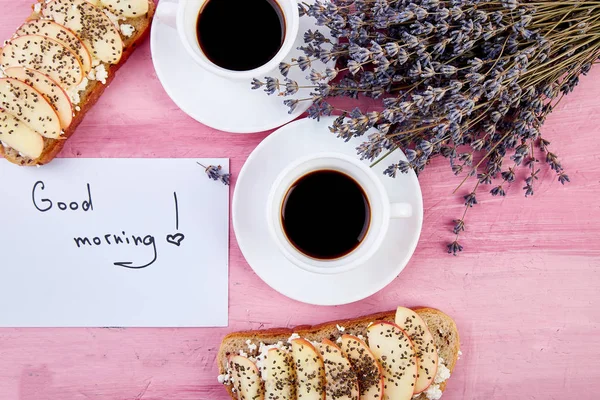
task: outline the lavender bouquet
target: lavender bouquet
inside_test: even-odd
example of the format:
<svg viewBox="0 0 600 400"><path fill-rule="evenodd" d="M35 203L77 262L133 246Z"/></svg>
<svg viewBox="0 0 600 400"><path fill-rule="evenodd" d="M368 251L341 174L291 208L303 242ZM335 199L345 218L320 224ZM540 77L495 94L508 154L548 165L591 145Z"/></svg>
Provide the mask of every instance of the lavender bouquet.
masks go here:
<svg viewBox="0 0 600 400"><path fill-rule="evenodd" d="M289 96L284 102L292 110L302 101L313 101L307 113L313 118L340 113L329 130L345 141L360 135L366 139L357 149L359 157L378 163L397 148L404 150L408 161L392 160L385 173L392 177L412 170L419 174L432 158L440 155L447 158L454 174L463 176L456 190L471 179L473 186L465 196L465 210L454 226L454 240L448 244L448 252L455 255L463 249L458 239L464 229L466 212L477 203L478 190L490 184L492 196L504 196L509 185L515 183L517 168L525 168L528 172L522 185L525 196L533 196L541 159L555 172L558 181L563 184L570 180L540 129L549 113L578 83L580 74L586 74L600 56L600 2L588 0L371 0L318 0L313 4L299 4L301 15L313 18L331 31L332 40L318 31L305 31L303 51L305 55L280 64L281 77L267 77L263 80L253 79L253 89L263 88L267 93ZM336 109L328 101L335 96L357 97L364 96L381 100L383 111L363 112L358 107L352 110ZM286 76L292 67L307 72L311 85L301 86ZM336 67L319 70L312 69L312 62L318 59L326 63L335 61Z"/></svg>

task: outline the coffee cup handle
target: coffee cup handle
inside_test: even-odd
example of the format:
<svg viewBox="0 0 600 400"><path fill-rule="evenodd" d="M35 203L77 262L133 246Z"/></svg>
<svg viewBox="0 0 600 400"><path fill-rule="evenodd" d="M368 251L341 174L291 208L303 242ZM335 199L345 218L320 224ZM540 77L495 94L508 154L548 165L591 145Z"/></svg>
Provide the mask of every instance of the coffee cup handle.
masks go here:
<svg viewBox="0 0 600 400"><path fill-rule="evenodd" d="M176 22L178 6L179 6L179 0L161 0L158 7L156 17L163 23L171 27L176 28L177 26Z"/></svg>
<svg viewBox="0 0 600 400"><path fill-rule="evenodd" d="M413 210L411 204L407 203L391 203L390 206L390 217L395 219L396 218L408 218L412 216L413 212Z"/></svg>

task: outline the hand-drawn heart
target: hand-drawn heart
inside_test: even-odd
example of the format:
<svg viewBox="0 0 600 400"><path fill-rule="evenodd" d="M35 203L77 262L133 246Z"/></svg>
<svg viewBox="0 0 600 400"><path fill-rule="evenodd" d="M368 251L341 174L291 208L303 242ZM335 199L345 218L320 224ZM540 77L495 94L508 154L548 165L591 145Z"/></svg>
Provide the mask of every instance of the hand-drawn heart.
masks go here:
<svg viewBox="0 0 600 400"><path fill-rule="evenodd" d="M179 247L181 243L184 239L185 238L184 234L180 233L176 233L178 234L171 235L167 235L166 240L169 243L175 245Z"/></svg>

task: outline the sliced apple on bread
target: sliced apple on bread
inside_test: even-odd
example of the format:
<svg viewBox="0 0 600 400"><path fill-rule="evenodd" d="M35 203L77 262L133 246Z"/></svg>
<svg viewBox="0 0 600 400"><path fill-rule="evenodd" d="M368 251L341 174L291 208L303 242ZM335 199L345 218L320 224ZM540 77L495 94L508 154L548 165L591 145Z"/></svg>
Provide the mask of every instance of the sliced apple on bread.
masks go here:
<svg viewBox="0 0 600 400"><path fill-rule="evenodd" d="M415 347L417 358L417 378L414 392L417 394L422 392L430 386L435 378L438 366L438 354L433 337L426 324L420 316L412 310L404 307L398 307L395 318L395 322L408 336Z"/></svg>
<svg viewBox="0 0 600 400"><path fill-rule="evenodd" d="M22 67L12 67L5 70L4 73L7 77L16 79L25 83L41 93L42 95L54 109L58 115L61 127L64 131L71 124L73 117L73 110L71 101L67 93L54 81L49 77L40 72Z"/></svg>
<svg viewBox="0 0 600 400"><path fill-rule="evenodd" d="M357 375L351 364L338 346L329 339L324 339L319 346L320 353L324 363L326 378L326 400L359 400L359 389Z"/></svg>
<svg viewBox="0 0 600 400"><path fill-rule="evenodd" d="M149 8L147 0L100 0L101 3L110 11L117 16L127 18L134 18L143 15L147 13Z"/></svg>
<svg viewBox="0 0 600 400"><path fill-rule="evenodd" d="M31 35L35 35L47 37L60 43L72 51L78 58L83 68L84 73L88 73L92 67L92 59L90 53L78 37L69 29L53 21L42 19L26 22L16 31L16 35L20 36Z"/></svg>
<svg viewBox="0 0 600 400"><path fill-rule="evenodd" d="M381 400L383 397L383 386L384 384L382 368L366 343L358 337L352 335L344 334L342 336L341 349L350 362L356 372L359 388L360 400Z"/></svg>
<svg viewBox="0 0 600 400"><path fill-rule="evenodd" d="M48 138L58 138L61 133L61 127L59 117L54 109L41 93L25 83L12 78L2 78L0 81L0 107L8 113L12 115L41 135Z"/></svg>
<svg viewBox="0 0 600 400"><path fill-rule="evenodd" d="M272 361L276 371L297 370L298 390L296 396L290 391L268 391L267 400L348 399L368 400L416 400L439 399L446 386L460 355L460 342L457 327L451 317L438 310L430 308L419 308L414 310L420 319L413 318L413 313L400 308L397 310L311 326L304 325L293 328L282 328L259 331L254 330L230 333L223 339L217 357L220 375L218 381L223 384L233 399L237 397L229 361L231 354L247 354L251 361L254 357L267 387L273 385L290 388L285 379L271 381L266 368ZM438 367L432 384L423 392L416 392L419 361L419 347L411 341L410 336L425 337L425 333L419 335L421 319L431 335L438 361ZM287 368L281 358L285 354L289 354L291 348L294 368ZM278 354L277 358L269 359L267 354Z"/></svg>
<svg viewBox="0 0 600 400"><path fill-rule="evenodd" d="M265 384L265 397L267 400L280 399L296 399L297 382L294 361L290 353L280 349L274 348L268 350L263 372L263 377Z"/></svg>
<svg viewBox="0 0 600 400"><path fill-rule="evenodd" d="M231 357L230 361L233 377L233 383L238 395L238 400L264 400L264 394L260 374L255 364L246 357L245 357L239 355Z"/></svg>
<svg viewBox="0 0 600 400"><path fill-rule="evenodd" d="M44 142L42 136L30 128L11 114L4 110L0 109L0 142L14 149L20 153L28 157L36 158L40 156L44 147Z"/></svg>
<svg viewBox="0 0 600 400"><path fill-rule="evenodd" d="M384 384L383 400L410 400L414 394L417 373L416 352L414 346L405 332L394 323L384 322L377 322L367 328L369 346L383 370Z"/></svg>
<svg viewBox="0 0 600 400"><path fill-rule="evenodd" d="M123 41L116 27L105 13L99 8L84 0L53 0L46 4L42 11L43 15L68 28L74 32L81 40L93 57L103 62L111 64L116 64L120 61L123 51Z"/></svg>
<svg viewBox="0 0 600 400"><path fill-rule="evenodd" d="M43 152L39 145L40 138L32 134L17 134L1 139L0 156L15 164L22 166L37 166L47 164L58 155L65 143L82 121L88 111L98 100L119 69L148 34L156 8L156 0L119 0L105 4L100 0L36 0L32 12L11 38L3 42L0 48L0 77L22 82L29 88L18 91L28 96L16 97L10 93L16 91L4 81L0 86L0 108L20 122L19 128L24 126L41 137L43 144ZM23 145L34 142L35 146ZM38 100L34 94L42 95Z"/></svg>
<svg viewBox="0 0 600 400"><path fill-rule="evenodd" d="M325 400L326 393L325 390L325 370L323 360L320 354L312 344L305 339L299 338L291 341L292 349L292 353L297 373L297 396L303 400Z"/></svg>
<svg viewBox="0 0 600 400"><path fill-rule="evenodd" d="M0 54L0 65L4 69L20 66L32 69L37 70L49 76L67 90L78 85L84 79L83 68L78 58L73 52L63 45L55 40L46 37L35 35L25 35L11 39L5 46Z"/></svg>

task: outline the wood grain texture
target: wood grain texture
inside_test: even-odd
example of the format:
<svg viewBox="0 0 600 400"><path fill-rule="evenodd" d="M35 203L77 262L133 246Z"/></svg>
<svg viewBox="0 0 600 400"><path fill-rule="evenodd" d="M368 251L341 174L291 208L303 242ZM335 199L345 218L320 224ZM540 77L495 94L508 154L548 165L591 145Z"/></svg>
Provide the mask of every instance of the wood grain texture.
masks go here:
<svg viewBox="0 0 600 400"><path fill-rule="evenodd" d="M445 254L445 244L450 238L451 219L461 216L461 197L450 195L458 182L443 159L431 164L421 178L425 207L424 227L416 253L404 272L382 292L355 304L338 307L316 307L300 304L275 293L254 274L239 252L232 230L230 260L230 327L218 329L0 329L0 400L38 400L131 399L222 400L228 398L216 380L215 356L221 337L230 331L321 322L391 309L397 305L438 307L454 317L460 329L463 352L443 399L595 399L591 384L600 374L600 159L600 68L596 68L551 116L543 130L573 181L563 188L544 166L535 196L526 200L517 184L504 199L480 196L480 204L468 215L463 254L456 258ZM230 157L234 178L248 155L266 134L238 135L219 132L197 123L181 112L163 91L152 68L148 41L132 57L63 150L61 157ZM8 38L29 13L30 0L0 0L0 38Z"/></svg>

